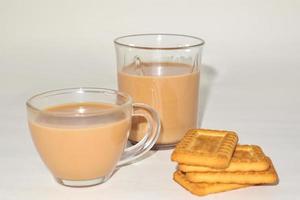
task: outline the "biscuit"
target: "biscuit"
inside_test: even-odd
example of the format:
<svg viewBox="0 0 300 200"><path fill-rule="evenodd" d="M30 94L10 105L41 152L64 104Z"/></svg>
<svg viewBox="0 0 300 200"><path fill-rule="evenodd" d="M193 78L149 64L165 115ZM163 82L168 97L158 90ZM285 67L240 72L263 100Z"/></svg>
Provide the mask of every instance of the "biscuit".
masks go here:
<svg viewBox="0 0 300 200"><path fill-rule="evenodd" d="M198 165L216 168L224 168L228 167L230 161L238 140L236 133L229 131L210 130L202 129L194 129L187 132L181 141L177 144L175 149L172 154L171 159L176 162L188 165Z"/></svg>
<svg viewBox="0 0 300 200"><path fill-rule="evenodd" d="M259 171L237 172L221 172L223 171L217 172L192 172L186 173L186 177L189 181L194 182L220 183L226 183L247 184L274 184L278 183L278 177L270 158L267 158L268 161L270 166L268 170L264 171Z"/></svg>
<svg viewBox="0 0 300 200"><path fill-rule="evenodd" d="M224 169L218 169L202 166L191 165L181 164L178 165L178 169L184 172L215 172L222 171L226 172L243 171L264 171L268 169L269 167L269 163L261 148L259 146L253 145L237 145L232 157L232 158L228 167Z"/></svg>
<svg viewBox="0 0 300 200"><path fill-rule="evenodd" d="M174 172L173 177L174 181L176 182L187 190L196 195L202 196L207 195L212 193L216 193L221 192L232 190L249 186L250 185L233 184L213 183L194 183L187 180L183 172L179 171L175 171L177 172Z"/></svg>

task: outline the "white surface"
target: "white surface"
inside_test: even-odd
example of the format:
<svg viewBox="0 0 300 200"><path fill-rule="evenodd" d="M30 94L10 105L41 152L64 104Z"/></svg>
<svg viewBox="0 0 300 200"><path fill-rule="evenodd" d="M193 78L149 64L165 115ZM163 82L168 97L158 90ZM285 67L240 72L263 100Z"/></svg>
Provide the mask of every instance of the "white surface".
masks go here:
<svg viewBox="0 0 300 200"><path fill-rule="evenodd" d="M266 154L272 157L280 178L280 183L276 186L251 187L230 192L207 196L202 199L246 199L297 199L300 194L298 187L300 176L300 135L300 96L299 92L300 80L300 63L299 59L300 45L300 3L296 0L239 1L235 0L220 1L208 0L183 1L179 0L131 1L55 1L6 1L0 0L0 108L2 112L0 119L0 196L1 200L20 199L24 200L45 199L173 199L199 199L172 182L172 176L175 166L170 160L170 151L161 151L138 163L121 169L105 184L89 188L75 189L61 186L54 181L38 156L33 145L26 125L25 100L35 93L50 89L79 86L116 87L115 59L112 41L116 36L132 33L161 32L183 33L201 37L206 40L203 59L206 66L202 72L202 126L208 128L237 130L241 143L257 144L263 147Z"/></svg>

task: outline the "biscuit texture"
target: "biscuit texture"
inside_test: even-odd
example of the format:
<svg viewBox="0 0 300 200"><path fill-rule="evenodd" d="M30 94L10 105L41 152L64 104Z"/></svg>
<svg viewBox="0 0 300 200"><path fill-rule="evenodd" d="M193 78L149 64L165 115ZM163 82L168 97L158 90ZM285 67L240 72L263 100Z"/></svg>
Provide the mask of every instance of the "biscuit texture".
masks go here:
<svg viewBox="0 0 300 200"><path fill-rule="evenodd" d="M195 183L191 182L187 179L186 178L183 172L179 171L175 171L177 172L174 172L173 177L174 181L176 182L187 190L191 192L193 194L200 196L209 195L207 194L222 192L232 190L249 186L250 185L233 184L213 183Z"/></svg>
<svg viewBox="0 0 300 200"><path fill-rule="evenodd" d="M220 183L226 183L247 184L252 184L250 185L259 184L277 184L278 182L278 176L275 170L271 160L270 158L267 158L268 161L270 166L266 171L248 171L240 172L242 171L234 172L226 172L222 171L216 172L192 172L186 173L186 177L189 181L194 182Z"/></svg>
<svg viewBox="0 0 300 200"><path fill-rule="evenodd" d="M269 167L269 163L266 156L265 155L260 147L255 145L237 145L232 157L232 158L228 167L224 169L217 169L209 167L192 165L180 164L178 166L179 170L183 171L184 172L215 172L222 171L226 172L245 171L264 171L268 169Z"/></svg>
<svg viewBox="0 0 300 200"><path fill-rule="evenodd" d="M238 140L236 133L229 131L210 130L202 129L194 129L189 131L188 131L181 141L177 144L175 149L172 154L171 159L179 163L189 165L199 165L209 167L222 169L228 167L230 161Z"/></svg>

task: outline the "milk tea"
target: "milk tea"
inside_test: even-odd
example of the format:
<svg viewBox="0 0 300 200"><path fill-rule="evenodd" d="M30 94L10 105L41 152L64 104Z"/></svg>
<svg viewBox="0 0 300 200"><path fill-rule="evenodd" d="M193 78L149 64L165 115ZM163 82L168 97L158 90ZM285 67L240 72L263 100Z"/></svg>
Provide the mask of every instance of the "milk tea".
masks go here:
<svg viewBox="0 0 300 200"><path fill-rule="evenodd" d="M75 103L73 104L68 104L47 108L45 113L41 112L36 118L29 122L29 125L33 140L41 157L52 173L55 177L66 180L87 180L102 177L111 173L123 152L127 140L130 127L130 117L126 115L119 110L114 112L111 108L119 107L116 105L97 103ZM104 118L100 113L113 112L110 115L106 114ZM74 114L74 117L65 117L64 115ZM81 116L85 113L90 113L90 116ZM51 114L52 111L60 115ZM99 113L95 115L92 113Z"/></svg>
<svg viewBox="0 0 300 200"><path fill-rule="evenodd" d="M132 96L135 102L142 102L151 106L159 112L162 124L161 134L156 144L174 144L178 142L189 129L197 127L198 100L199 82L199 71L193 68L193 66L179 63L142 63L138 65L133 64L123 67L122 71L118 72L118 86L120 91L125 92ZM130 140L135 141L140 141L146 131L146 121L142 118L135 118L133 121L133 131L130 136Z"/></svg>

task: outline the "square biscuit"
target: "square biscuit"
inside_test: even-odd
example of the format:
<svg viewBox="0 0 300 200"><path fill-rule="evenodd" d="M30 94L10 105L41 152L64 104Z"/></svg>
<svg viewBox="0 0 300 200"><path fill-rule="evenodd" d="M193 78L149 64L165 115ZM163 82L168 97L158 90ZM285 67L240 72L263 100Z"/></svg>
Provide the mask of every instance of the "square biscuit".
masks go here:
<svg viewBox="0 0 300 200"><path fill-rule="evenodd" d="M230 161L238 140L236 133L229 131L212 130L202 129L194 129L187 132L183 138L177 145L171 156L172 160L182 164L191 165L199 165L208 167L219 168L224 168L228 167Z"/></svg>
<svg viewBox="0 0 300 200"><path fill-rule="evenodd" d="M247 184L253 185L256 184L277 184L278 182L278 176L272 163L270 158L267 158L270 167L265 171L246 171L226 172L222 171L214 172L192 172L186 173L186 177L189 181L194 182L220 183L226 183Z"/></svg>
<svg viewBox="0 0 300 200"><path fill-rule="evenodd" d="M265 155L260 147L256 145L237 145L230 162L228 167L224 169L217 169L209 167L192 165L180 164L178 165L178 169L184 172L215 172L222 171L226 172L243 171L264 171L268 169L269 167L269 163L266 156Z"/></svg>
<svg viewBox="0 0 300 200"><path fill-rule="evenodd" d="M233 184L213 183L195 183L191 182L187 179L186 178L184 173L180 171L176 171L175 173L174 171L173 178L175 182L176 182L187 190L191 192L193 194L200 196L209 195L207 194L222 192L232 190L249 186L250 185Z"/></svg>

